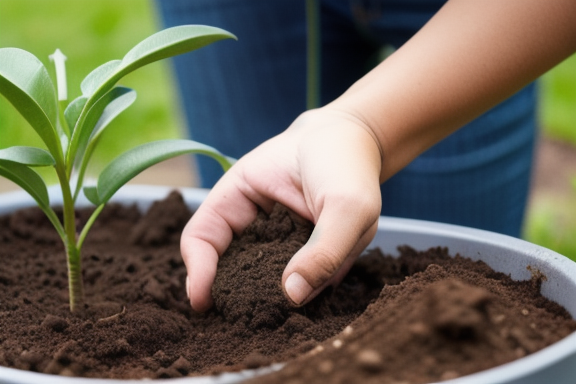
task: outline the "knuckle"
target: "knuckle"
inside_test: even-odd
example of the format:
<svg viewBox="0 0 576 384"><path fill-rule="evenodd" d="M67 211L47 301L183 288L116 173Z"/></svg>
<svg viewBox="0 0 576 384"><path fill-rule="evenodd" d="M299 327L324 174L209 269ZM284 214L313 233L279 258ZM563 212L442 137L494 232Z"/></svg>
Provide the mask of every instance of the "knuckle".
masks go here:
<svg viewBox="0 0 576 384"><path fill-rule="evenodd" d="M314 253L312 262L309 269L311 274L309 282L314 288L318 288L332 278L340 268L343 263L334 251L324 250L319 250Z"/></svg>

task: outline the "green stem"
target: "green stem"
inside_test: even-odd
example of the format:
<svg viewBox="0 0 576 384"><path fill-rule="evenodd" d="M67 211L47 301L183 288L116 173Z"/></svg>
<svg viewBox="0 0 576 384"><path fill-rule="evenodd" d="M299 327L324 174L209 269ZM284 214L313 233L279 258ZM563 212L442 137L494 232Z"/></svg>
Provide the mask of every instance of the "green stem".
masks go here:
<svg viewBox="0 0 576 384"><path fill-rule="evenodd" d="M71 132L70 141L68 144L68 149L66 152L66 177L70 180L76 158L78 141L84 125L87 115L89 111L95 103L92 96L87 101L83 108L77 121L75 129Z"/></svg>
<svg viewBox="0 0 576 384"><path fill-rule="evenodd" d="M77 179L73 197L74 201L76 201L78 197L84 183L85 173L94 150L97 140L89 141L87 145L81 160L80 166L78 168Z"/></svg>
<svg viewBox="0 0 576 384"><path fill-rule="evenodd" d="M57 173L62 191L63 203L63 217L65 237L65 245L68 269L69 293L70 310L73 312L83 301L83 285L81 271L81 262L80 251L76 244L76 231L74 203L67 174L65 167L57 166Z"/></svg>
<svg viewBox="0 0 576 384"><path fill-rule="evenodd" d="M73 201L76 202L83 185L85 175L86 167L85 163L86 155L85 155L83 159L80 167L78 171L76 185L75 185L73 197Z"/></svg>
<svg viewBox="0 0 576 384"><path fill-rule="evenodd" d="M74 246L70 247L67 246L68 269L69 291L69 303L71 312L73 312L80 307L83 302L84 293L83 286L81 262L80 252L81 251Z"/></svg>
<svg viewBox="0 0 576 384"><path fill-rule="evenodd" d="M312 109L320 107L320 30L319 25L320 21L319 8L319 2L316 0L306 0L307 37L307 109Z"/></svg>
<svg viewBox="0 0 576 384"><path fill-rule="evenodd" d="M95 210L92 214L89 219L84 226L78 238L77 245L77 249L80 250L87 235L92 226L104 207L106 205L104 204L100 204Z"/></svg>
<svg viewBox="0 0 576 384"><path fill-rule="evenodd" d="M66 234L63 227L56 214L50 207L40 207L43 211L52 224L63 241L65 241Z"/></svg>
<svg viewBox="0 0 576 384"><path fill-rule="evenodd" d="M64 133L68 138L69 140L70 136L70 129L68 125L67 121L65 117L64 112L69 102L65 101L59 101L59 109L58 107L59 112L59 116L60 124L62 128Z"/></svg>

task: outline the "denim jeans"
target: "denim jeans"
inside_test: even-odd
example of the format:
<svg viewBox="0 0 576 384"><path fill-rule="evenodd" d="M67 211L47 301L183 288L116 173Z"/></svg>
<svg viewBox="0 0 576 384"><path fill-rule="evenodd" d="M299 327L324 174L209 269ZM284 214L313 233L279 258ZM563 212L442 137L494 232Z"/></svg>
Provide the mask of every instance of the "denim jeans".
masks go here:
<svg viewBox="0 0 576 384"><path fill-rule="evenodd" d="M186 24L204 24L223 28L236 35L239 41L226 40L173 59L177 82L191 138L215 147L229 156L240 157L267 139L283 131L306 107L306 17L304 0L156 0L165 27ZM535 137L535 87L533 83L427 151L382 185L382 215L422 219L464 225L519 236L528 195ZM444 1L424 0L321 0L321 103L327 103L339 96L352 84L374 66L384 46L399 47L423 26L442 5ZM223 173L212 159L198 157L197 161L202 187L211 187Z"/></svg>

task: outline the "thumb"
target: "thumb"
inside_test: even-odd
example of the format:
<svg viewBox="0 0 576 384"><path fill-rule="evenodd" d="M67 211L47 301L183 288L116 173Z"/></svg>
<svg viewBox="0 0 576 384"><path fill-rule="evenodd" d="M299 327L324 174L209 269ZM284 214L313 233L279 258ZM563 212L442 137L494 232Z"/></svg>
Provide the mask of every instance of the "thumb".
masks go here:
<svg viewBox="0 0 576 384"><path fill-rule="evenodd" d="M283 273L282 284L286 296L297 306L304 305L315 297L325 288L330 285L336 285L343 279L356 259L370 242L376 233L379 214L379 210L375 210L373 201L369 204L365 210L359 209L357 201L344 209L326 209L322 212L309 240L292 258Z"/></svg>

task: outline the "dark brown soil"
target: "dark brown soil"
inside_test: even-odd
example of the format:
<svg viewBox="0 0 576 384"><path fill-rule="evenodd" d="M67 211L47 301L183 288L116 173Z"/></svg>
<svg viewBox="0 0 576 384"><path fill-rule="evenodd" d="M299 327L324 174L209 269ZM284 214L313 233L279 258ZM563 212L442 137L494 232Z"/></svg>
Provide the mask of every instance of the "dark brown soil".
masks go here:
<svg viewBox="0 0 576 384"><path fill-rule="evenodd" d="M576 324L562 307L543 298L539 293L542 276L535 275L531 281L514 282L507 276L493 271L485 264L457 256L453 259L448 258L445 249L432 249L423 254L404 247L401 258L408 265L429 263L422 271L411 275L398 285L386 285L377 300L370 305L364 313L341 333L321 344L308 353L288 363L282 371L254 380L249 383L357 383L430 383L455 378L503 364L537 351L575 331Z"/></svg>
<svg viewBox="0 0 576 384"><path fill-rule="evenodd" d="M133 207L109 206L104 210L88 237L83 250L84 276L87 305L73 315L68 310L66 268L63 248L53 228L38 209L30 208L0 219L0 365L56 374L92 377L123 378L158 378L208 374L222 371L256 367L287 359L312 348L321 341L336 334L360 314L379 293L384 283L379 274L359 265L336 291L326 291L319 300L302 308L290 308L280 291L280 269L309 236L312 227L302 220L294 224L286 211L277 211L264 223L256 223L246 230L242 239L236 239L223 260L214 289L216 309L204 315L192 313L184 290L185 270L179 251L179 234L191 214L178 194L172 194L165 201L155 204L144 217ZM260 290L264 295L253 296L242 285ZM88 211L82 211L78 214L80 223L88 218ZM239 270L227 260L240 262ZM233 252L239 252L238 257L226 257Z"/></svg>
<svg viewBox="0 0 576 384"><path fill-rule="evenodd" d="M204 316L191 312L184 290L185 269L179 254L179 233L191 214L177 193L171 195L142 216L135 207L110 206L103 212L89 236L83 250L86 305L74 315L68 311L66 265L60 241L41 212L34 207L0 219L0 365L63 375L117 378L157 378L196 375L268 365L272 362L293 360L287 368L264 382L287 382L289 378L309 382L371 382L407 381L416 383L458 376L509 361L544 347L576 330L576 324L563 309L539 296L539 277L527 282L515 282L482 264L458 257L452 260L444 249L436 249L420 254L405 247L401 258L384 257L376 250L358 261L342 284L301 309L291 307L281 294L280 281L282 270L291 256L307 239L313 227L279 206L270 216L263 215L236 240L221 260L213 292L216 307ZM86 220L88 211L81 211L78 222Z"/></svg>

